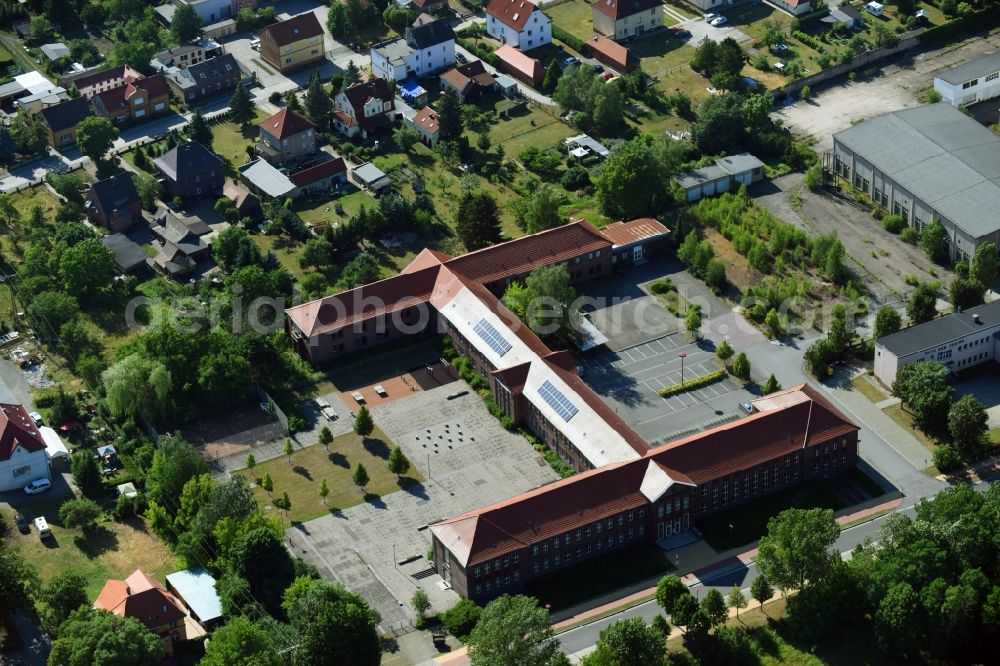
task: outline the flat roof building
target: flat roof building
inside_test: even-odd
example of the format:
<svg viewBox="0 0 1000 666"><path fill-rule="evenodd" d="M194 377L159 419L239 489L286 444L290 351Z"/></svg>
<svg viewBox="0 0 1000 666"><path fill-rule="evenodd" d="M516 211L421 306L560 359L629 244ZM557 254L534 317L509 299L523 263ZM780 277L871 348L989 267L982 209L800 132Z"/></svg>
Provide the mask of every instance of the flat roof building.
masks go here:
<svg viewBox="0 0 1000 666"><path fill-rule="evenodd" d="M737 188L743 184L749 185L762 179L764 163L748 152L721 158L713 164L679 174L673 178L685 192L688 201L696 201L703 197L722 193Z"/></svg>
<svg viewBox="0 0 1000 666"><path fill-rule="evenodd" d="M1000 51L966 62L941 72L934 77L934 89L941 94L943 101L956 107L972 104L994 98L1000 95Z"/></svg>
<svg viewBox="0 0 1000 666"><path fill-rule="evenodd" d="M998 300L910 327L876 341L874 367L875 376L884 385L891 386L900 370L907 365L920 361L941 361L952 371L964 370L988 361L1000 359L1000 300Z"/></svg>
<svg viewBox="0 0 1000 666"><path fill-rule="evenodd" d="M970 259L978 246L986 242L1000 242L1000 218L994 213L1000 209L1000 137L959 110L943 102L886 114L834 134L833 171L891 213L903 216L910 225L919 231L936 219L941 221L947 231L950 259Z"/></svg>

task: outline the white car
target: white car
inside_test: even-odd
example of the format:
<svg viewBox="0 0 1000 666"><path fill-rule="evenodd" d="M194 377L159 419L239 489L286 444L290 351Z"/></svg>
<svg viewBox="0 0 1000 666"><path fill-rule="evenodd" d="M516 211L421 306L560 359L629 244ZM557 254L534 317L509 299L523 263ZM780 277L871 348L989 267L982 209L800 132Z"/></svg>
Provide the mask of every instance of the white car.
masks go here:
<svg viewBox="0 0 1000 666"><path fill-rule="evenodd" d="M37 412L30 412L29 416L38 428L43 425L43 420L41 415Z"/></svg>
<svg viewBox="0 0 1000 666"><path fill-rule="evenodd" d="M720 16L719 15L714 13L708 13L704 15L704 20L708 23L709 23Z"/></svg>
<svg viewBox="0 0 1000 666"><path fill-rule="evenodd" d="M250 45L251 49L260 51L260 39L258 38L254 38L250 40Z"/></svg>
<svg viewBox="0 0 1000 666"><path fill-rule="evenodd" d="M714 27L719 27L727 22L727 18L724 16L719 16L710 21L710 25Z"/></svg>
<svg viewBox="0 0 1000 666"><path fill-rule="evenodd" d="M51 483L49 479L43 478L31 482L22 489L27 494L36 494L44 492L50 489Z"/></svg>

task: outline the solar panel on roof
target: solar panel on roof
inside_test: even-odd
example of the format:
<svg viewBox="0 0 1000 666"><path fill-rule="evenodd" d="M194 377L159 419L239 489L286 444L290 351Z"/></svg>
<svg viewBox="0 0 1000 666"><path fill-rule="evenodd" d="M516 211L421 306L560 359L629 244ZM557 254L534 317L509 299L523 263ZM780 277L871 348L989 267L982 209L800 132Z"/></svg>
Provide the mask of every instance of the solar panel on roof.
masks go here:
<svg viewBox="0 0 1000 666"><path fill-rule="evenodd" d="M485 319L481 319L473 329L489 346L489 347L501 357L511 349L511 345L490 322Z"/></svg>
<svg viewBox="0 0 1000 666"><path fill-rule="evenodd" d="M549 380L545 380L539 389L539 393L549 406L553 408L562 419L567 422L578 412L578 408L558 389L549 381Z"/></svg>

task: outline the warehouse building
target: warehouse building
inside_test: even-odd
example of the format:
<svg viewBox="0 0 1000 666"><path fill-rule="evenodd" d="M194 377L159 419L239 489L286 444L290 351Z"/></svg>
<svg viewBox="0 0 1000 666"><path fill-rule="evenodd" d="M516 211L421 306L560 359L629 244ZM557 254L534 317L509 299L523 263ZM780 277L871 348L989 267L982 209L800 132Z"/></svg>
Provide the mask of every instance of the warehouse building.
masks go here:
<svg viewBox="0 0 1000 666"><path fill-rule="evenodd" d="M891 213L903 216L907 223L919 231L936 219L941 221L947 231L950 258L954 261L971 258L978 246L987 242L1000 242L1000 218L996 213L1000 208L1000 137L959 110L943 102L889 113L834 134L833 171Z"/></svg>
<svg viewBox="0 0 1000 666"><path fill-rule="evenodd" d="M934 81L934 89L941 94L943 100L955 107L968 105L994 98L1000 95L1000 53L994 53L953 67L935 76Z"/></svg>

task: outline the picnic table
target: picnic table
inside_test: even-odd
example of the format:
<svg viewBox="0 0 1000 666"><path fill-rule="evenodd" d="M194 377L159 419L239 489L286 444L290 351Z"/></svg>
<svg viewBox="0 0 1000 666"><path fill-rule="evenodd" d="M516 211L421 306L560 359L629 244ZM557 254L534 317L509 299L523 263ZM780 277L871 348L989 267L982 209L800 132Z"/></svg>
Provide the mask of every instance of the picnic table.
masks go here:
<svg viewBox="0 0 1000 666"><path fill-rule="evenodd" d="M385 397L389 394L387 392L381 384L379 384L374 386L374 389L378 395L382 397Z"/></svg>
<svg viewBox="0 0 1000 666"><path fill-rule="evenodd" d="M353 399L360 404L365 402L365 398L360 392L356 391L355 390L352 394Z"/></svg>

